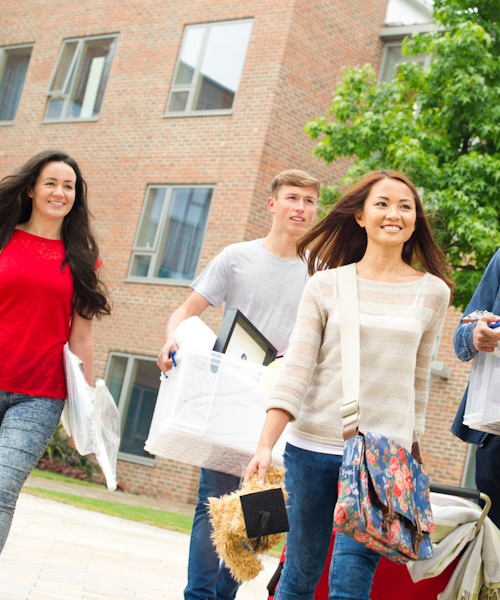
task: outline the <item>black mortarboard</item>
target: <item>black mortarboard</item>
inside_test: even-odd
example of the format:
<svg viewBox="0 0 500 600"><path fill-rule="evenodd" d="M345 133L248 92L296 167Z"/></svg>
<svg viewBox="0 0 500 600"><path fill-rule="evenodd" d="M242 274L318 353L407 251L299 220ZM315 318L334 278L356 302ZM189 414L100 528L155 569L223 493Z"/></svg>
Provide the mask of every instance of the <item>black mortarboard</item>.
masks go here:
<svg viewBox="0 0 500 600"><path fill-rule="evenodd" d="M276 488L259 492L241 495L240 499L248 538L261 538L261 537L289 531L289 527L284 497L283 492L281 488Z"/></svg>

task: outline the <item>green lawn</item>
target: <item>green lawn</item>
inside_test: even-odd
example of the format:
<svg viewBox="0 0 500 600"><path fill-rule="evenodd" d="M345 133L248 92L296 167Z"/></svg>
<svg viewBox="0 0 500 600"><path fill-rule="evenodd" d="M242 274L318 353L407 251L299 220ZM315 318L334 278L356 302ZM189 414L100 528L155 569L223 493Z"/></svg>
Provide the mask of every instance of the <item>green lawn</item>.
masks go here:
<svg viewBox="0 0 500 600"><path fill-rule="evenodd" d="M26 486L22 490L30 494L98 512L139 522L188 534L191 532L193 516L185 515L140 506L90 498L79 495L78 486L88 486L100 488L104 486L75 479L51 472L34 469L32 475L43 478L75 485L75 494ZM283 544L279 544L269 552L273 556L281 556Z"/></svg>

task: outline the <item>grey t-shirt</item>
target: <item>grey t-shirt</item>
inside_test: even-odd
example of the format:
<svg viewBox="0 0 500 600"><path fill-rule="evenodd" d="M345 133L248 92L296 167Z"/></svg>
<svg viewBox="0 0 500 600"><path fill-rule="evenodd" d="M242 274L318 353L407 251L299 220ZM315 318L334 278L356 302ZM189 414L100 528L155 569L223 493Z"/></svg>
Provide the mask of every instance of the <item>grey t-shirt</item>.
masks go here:
<svg viewBox="0 0 500 600"><path fill-rule="evenodd" d="M224 301L224 309L239 309L252 323L277 349L279 357L284 353L288 345L289 338L295 323L298 305L308 277L306 264L297 258L286 259L277 257L268 252L264 247L262 239L233 244L227 247L211 261L190 287L203 296L212 306L217 307Z"/></svg>

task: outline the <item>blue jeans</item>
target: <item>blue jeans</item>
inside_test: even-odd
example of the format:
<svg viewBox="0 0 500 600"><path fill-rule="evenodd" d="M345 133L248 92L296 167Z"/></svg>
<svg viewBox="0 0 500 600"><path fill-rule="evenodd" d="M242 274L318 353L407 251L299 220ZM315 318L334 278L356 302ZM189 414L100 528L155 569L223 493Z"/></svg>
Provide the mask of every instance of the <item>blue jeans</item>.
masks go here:
<svg viewBox="0 0 500 600"><path fill-rule="evenodd" d="M488 515L498 528L500 528L500 436L490 434L486 438L483 444L478 446L476 452L476 473L475 478L477 489L487 494L492 501L492 505Z"/></svg>
<svg viewBox="0 0 500 600"><path fill-rule="evenodd" d="M20 491L30 473L35 466L49 442L58 424L64 404L63 400L29 396L22 394L11 393L0 390L0 552L2 551L9 533L15 508Z"/></svg>
<svg viewBox="0 0 500 600"><path fill-rule="evenodd" d="M196 507L191 535L188 568L188 581L184 593L185 600L234 600L239 585L231 576L229 571L220 561L211 540L211 526L208 514L208 497L217 497L233 492L238 489L240 482L240 477L202 468L199 482L198 503Z"/></svg>
<svg viewBox="0 0 500 600"><path fill-rule="evenodd" d="M288 444L285 449L284 462L286 468L285 485L290 495L287 502L290 531L287 536L286 557L274 600L313 600L316 588L325 565L332 533L333 513L337 498L337 487L339 471L343 457L307 451ZM376 563L371 574L364 571L364 553L372 560L373 552L353 542L354 546L345 552L339 552L335 567L330 569L330 599L344 598L368 600L371 583L379 558L376 554ZM340 595L344 592L339 589L341 580L353 595ZM343 538L347 543L352 541L339 534L335 542ZM363 569L363 578L358 575L358 568ZM358 588L362 588L363 596Z"/></svg>

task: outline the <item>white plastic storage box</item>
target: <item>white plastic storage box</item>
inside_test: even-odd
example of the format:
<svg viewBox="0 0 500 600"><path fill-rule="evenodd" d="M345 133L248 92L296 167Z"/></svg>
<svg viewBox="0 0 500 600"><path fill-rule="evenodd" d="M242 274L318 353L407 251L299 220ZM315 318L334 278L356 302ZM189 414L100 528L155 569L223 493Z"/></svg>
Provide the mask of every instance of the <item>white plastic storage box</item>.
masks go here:
<svg viewBox="0 0 500 600"><path fill-rule="evenodd" d="M479 352L473 360L469 386L463 423L471 428L495 434L500 436L500 358L493 353L485 353Z"/></svg>
<svg viewBox="0 0 500 600"><path fill-rule="evenodd" d="M177 366L168 372L168 378L162 380L148 438L144 448L152 454L194 465L241 476L249 461L255 453L266 416L265 405L279 371L216 352L204 353L180 349L176 355ZM273 463L281 464L285 441L282 435L273 452Z"/></svg>

